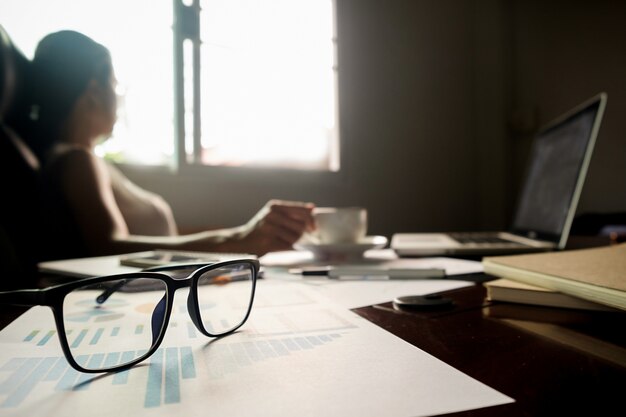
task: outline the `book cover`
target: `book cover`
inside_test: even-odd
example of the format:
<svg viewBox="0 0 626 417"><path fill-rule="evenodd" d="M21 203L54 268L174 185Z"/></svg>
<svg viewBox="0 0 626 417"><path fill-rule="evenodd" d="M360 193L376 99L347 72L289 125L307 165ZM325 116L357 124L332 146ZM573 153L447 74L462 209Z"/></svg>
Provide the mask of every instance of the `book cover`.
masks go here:
<svg viewBox="0 0 626 417"><path fill-rule="evenodd" d="M605 247L557 252L508 256L488 257L482 259L485 273L504 278L550 289L598 303L621 309L626 311L626 244L620 244Z"/></svg>
<svg viewBox="0 0 626 417"><path fill-rule="evenodd" d="M506 279L498 279L493 281L485 282L484 285L487 291L487 299L491 301L497 301L553 307L575 309L605 311L619 311L606 305L591 302L583 299L545 288Z"/></svg>

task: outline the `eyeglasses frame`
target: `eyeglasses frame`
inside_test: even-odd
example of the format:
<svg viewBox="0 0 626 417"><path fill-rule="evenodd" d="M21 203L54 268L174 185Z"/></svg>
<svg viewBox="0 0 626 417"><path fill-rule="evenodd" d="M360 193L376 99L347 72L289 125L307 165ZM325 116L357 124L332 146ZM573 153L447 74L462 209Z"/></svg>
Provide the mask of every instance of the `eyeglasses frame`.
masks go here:
<svg viewBox="0 0 626 417"><path fill-rule="evenodd" d="M46 306L52 309L59 340L65 357L68 362L75 370L86 373L100 373L115 372L127 369L143 361L152 355L159 347L164 337L168 326L175 294L178 289L190 287L187 303L189 316L196 327L202 334L208 337L220 337L231 334L237 330L249 319L255 295L257 277L260 269L260 262L255 259L235 259L216 263L186 264L179 264L155 267L136 272L95 277L86 278L41 289L28 289L0 292L0 304L7 304L25 306ZM78 288L103 282L124 279L139 279L148 278L160 280L165 282L166 304L165 312L159 333L149 350L139 357L125 364L99 369L87 369L78 364L72 355L63 320L63 303L66 295ZM237 264L246 264L252 268L252 287L249 304L244 319L235 327L225 332L214 334L207 331L202 323L198 301L198 280L206 272ZM186 269L197 267L191 274L184 278L174 278L164 272L168 271Z"/></svg>

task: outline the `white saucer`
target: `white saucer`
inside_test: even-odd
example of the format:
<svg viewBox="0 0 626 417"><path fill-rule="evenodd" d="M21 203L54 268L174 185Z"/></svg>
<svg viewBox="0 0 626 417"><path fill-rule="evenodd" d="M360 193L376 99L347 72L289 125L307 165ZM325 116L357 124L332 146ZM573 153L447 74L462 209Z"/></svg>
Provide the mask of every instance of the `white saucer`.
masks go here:
<svg viewBox="0 0 626 417"><path fill-rule="evenodd" d="M365 251L372 249L378 249L387 246L388 239L383 236L367 236L357 243L342 243L322 244L307 242L301 242L294 245L297 250L306 250L312 252L316 260L330 260L337 261L352 260L362 258Z"/></svg>

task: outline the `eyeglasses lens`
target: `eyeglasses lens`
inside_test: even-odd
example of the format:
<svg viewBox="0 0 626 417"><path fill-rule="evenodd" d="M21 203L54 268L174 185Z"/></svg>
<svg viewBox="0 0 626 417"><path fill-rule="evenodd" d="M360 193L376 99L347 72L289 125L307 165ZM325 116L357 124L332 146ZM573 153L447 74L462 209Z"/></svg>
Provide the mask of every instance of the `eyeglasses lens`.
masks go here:
<svg viewBox="0 0 626 417"><path fill-rule="evenodd" d="M133 278L112 280L75 289L66 296L63 303L63 321L71 355L85 369L99 370L127 364L144 355L156 341L162 329L165 317L167 297L167 287L164 281L151 278Z"/></svg>
<svg viewBox="0 0 626 417"><path fill-rule="evenodd" d="M203 326L209 334L216 336L229 332L237 328L246 320L252 302L254 269L250 265L241 263L230 265L208 271L202 274L198 281L198 305Z"/></svg>

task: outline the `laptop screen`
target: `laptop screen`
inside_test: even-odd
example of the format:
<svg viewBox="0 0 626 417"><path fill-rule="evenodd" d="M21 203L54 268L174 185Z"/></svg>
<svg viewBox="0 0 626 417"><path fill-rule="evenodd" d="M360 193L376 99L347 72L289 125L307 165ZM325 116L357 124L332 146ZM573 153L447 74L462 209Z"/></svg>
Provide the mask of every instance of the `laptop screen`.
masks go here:
<svg viewBox="0 0 626 417"><path fill-rule="evenodd" d="M567 238L593 148L603 110L606 97L602 94L583 107L578 108L541 131L536 135L530 154L530 161L516 211L513 224L513 232L524 236L557 242L562 248Z"/></svg>

